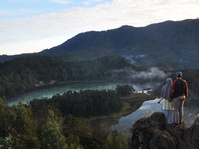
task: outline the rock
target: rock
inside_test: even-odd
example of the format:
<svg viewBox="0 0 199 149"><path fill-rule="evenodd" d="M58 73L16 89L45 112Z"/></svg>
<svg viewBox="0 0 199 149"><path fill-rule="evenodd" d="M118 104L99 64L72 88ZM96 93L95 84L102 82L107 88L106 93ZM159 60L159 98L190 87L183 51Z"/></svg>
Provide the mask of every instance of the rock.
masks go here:
<svg viewBox="0 0 199 149"><path fill-rule="evenodd" d="M184 133L183 138L183 140L186 140L186 147L190 149L195 149L199 148L199 118L197 119L196 119L193 125L187 129L186 130Z"/></svg>
<svg viewBox="0 0 199 149"><path fill-rule="evenodd" d="M142 118L135 122L136 123L132 125L132 147L136 149L198 149L199 147L199 118L195 120L194 124L190 127L188 127L184 122L181 126L177 126L170 124L166 124L164 113L159 112L155 112L149 117Z"/></svg>

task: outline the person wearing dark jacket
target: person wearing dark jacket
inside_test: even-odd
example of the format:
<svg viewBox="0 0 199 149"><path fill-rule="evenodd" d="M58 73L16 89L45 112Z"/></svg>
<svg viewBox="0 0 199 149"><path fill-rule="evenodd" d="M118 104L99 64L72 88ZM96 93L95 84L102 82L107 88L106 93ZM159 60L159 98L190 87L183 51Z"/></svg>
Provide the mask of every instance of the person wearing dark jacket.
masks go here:
<svg viewBox="0 0 199 149"><path fill-rule="evenodd" d="M177 72L176 75L176 81L175 79L172 83L172 88L171 86L172 90L171 92L172 102L174 107L173 124L177 125L182 124L184 115L184 113L183 109L184 103L186 100L188 96L188 85L186 81L187 80L182 79L182 72Z"/></svg>

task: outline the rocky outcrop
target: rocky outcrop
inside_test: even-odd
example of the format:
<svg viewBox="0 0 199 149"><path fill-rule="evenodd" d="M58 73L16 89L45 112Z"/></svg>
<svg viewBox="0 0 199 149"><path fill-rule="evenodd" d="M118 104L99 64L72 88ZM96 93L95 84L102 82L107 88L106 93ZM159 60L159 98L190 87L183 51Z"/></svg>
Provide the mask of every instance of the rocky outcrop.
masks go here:
<svg viewBox="0 0 199 149"><path fill-rule="evenodd" d="M136 122L132 127L132 145L133 149L198 149L199 147L199 118L195 120L194 124L190 127L188 127L184 122L182 125L178 126L170 124L166 124L164 114L160 112L155 112L149 117L142 118L137 121Z"/></svg>

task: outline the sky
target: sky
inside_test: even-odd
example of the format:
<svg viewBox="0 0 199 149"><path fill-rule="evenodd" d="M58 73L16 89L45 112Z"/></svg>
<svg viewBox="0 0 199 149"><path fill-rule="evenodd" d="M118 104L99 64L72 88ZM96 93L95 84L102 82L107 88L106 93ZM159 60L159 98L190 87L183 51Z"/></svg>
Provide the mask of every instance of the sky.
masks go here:
<svg viewBox="0 0 199 149"><path fill-rule="evenodd" d="M106 30L118 28L124 25L128 25L136 27L143 27L155 23L163 22L168 20L177 21L188 19L195 19L199 17L199 0L0 0L0 55L14 55L24 53L30 53L39 52L45 49L48 49L61 44L71 38L80 33L91 31L106 31Z"/></svg>

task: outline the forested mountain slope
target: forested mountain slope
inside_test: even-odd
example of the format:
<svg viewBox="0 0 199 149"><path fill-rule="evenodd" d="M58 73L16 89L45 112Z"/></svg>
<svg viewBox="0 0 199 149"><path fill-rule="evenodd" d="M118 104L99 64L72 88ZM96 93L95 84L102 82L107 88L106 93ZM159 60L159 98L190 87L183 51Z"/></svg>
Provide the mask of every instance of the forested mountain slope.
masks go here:
<svg viewBox="0 0 199 149"><path fill-rule="evenodd" d="M82 81L105 80L110 80L113 70L125 69L126 68L131 69L137 71L146 70L146 68L142 66L129 63L124 58L113 56L104 57L97 59L89 60L78 62L68 62L57 59L59 58L40 56L28 56L8 61L9 62L0 63L0 97L7 96L12 96L20 94L25 91L34 88L36 84L40 82L49 83L52 81L54 81L58 83L62 82L75 81Z"/></svg>
<svg viewBox="0 0 199 149"><path fill-rule="evenodd" d="M139 63L149 66L158 66L163 64L168 65L168 64L175 68L199 68L198 60L199 54L199 18L194 20L187 20L175 22L173 21L168 21L160 23L149 25L145 27L141 27L123 26L119 28L105 31L97 32L93 31L79 34L60 45L56 47L46 50L45 50L38 54L44 55L57 56L69 61L76 61L86 59L90 59L107 55L118 55L122 56L129 57Z"/></svg>

